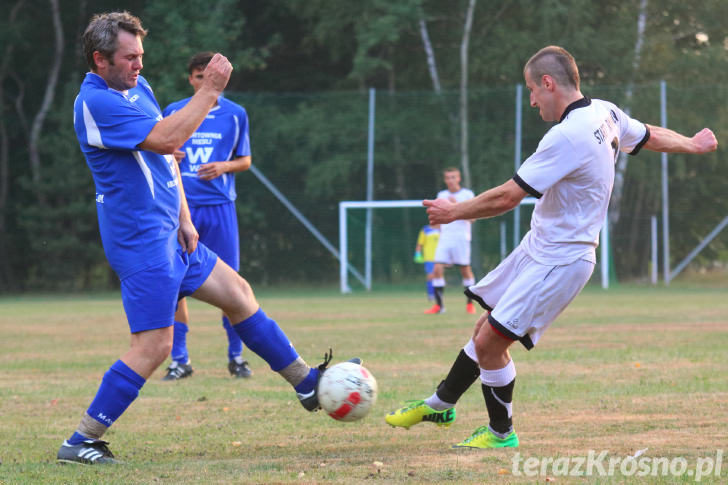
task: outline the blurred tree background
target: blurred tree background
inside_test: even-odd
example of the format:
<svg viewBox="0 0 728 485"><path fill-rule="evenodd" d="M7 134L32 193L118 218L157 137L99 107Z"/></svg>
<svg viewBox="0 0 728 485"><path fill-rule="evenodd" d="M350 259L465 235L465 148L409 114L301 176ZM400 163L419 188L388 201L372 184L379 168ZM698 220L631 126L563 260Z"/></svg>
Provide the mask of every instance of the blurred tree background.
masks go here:
<svg viewBox="0 0 728 485"><path fill-rule="evenodd" d="M4 0L0 15L0 275L0 291L106 289L119 285L105 260L96 224L93 182L77 143L72 125L72 104L87 68L78 40L93 13L125 9L140 17L147 30L143 75L151 82L161 106L191 94L185 66L190 55L201 50L223 51L236 67L226 94L250 112L253 162L335 246L338 235L338 201L366 199L366 159L369 88L376 88L375 200L431 198L441 187L441 168L450 165L462 166L476 194L513 176L515 94L525 60L543 45L561 44L574 55L580 67L585 94L618 102L641 120L659 125L659 81L668 83L668 126L689 135L709 125L723 144L728 112L728 39L724 19L728 17L728 2L717 0L697 2L641 0L505 0L501 1L367 0L220 0L203 5L189 0L122 1ZM332 284L338 280L338 262L250 172L238 175L238 210L241 230L242 272L255 284ZM672 265L684 257L728 212L728 201L721 193L728 184L728 164L720 151L700 158L670 155ZM624 179L611 211L616 272L620 279L646 278L649 255L649 218L661 210L659 154L643 153L620 166ZM421 271L409 263L417 230L425 222L424 211L405 211L401 217L377 212L376 222L383 232L376 241L377 278L391 282ZM498 261L499 221L512 221L503 216L495 221L477 222L478 268L487 269ZM523 160L532 152L548 127L530 107L524 91ZM726 258L726 235L716 239L693 264L707 268Z"/></svg>

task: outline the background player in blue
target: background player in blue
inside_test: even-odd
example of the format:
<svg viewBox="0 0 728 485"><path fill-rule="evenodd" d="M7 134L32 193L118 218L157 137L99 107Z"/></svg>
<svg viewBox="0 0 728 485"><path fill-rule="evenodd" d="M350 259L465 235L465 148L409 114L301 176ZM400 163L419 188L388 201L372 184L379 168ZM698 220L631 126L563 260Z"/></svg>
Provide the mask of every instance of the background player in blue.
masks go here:
<svg viewBox="0 0 728 485"><path fill-rule="evenodd" d="M120 278L122 301L131 331L131 347L106 371L96 395L76 430L60 447L56 458L62 462L91 464L117 463L102 436L136 398L146 381L168 356L172 345L174 314L178 298L189 295L219 307L235 322L233 328L246 345L293 386L302 405L309 411L319 409L317 383L331 358L330 352L320 366L311 369L298 354L279 326L262 311L248 283L203 244L198 244L198 235L191 221L177 165L172 155L197 129L226 86L233 68L224 56L216 53L204 71L202 86L182 109L164 119L149 84L141 77L144 31L139 20L126 11L94 15L83 35L84 53L91 72L87 73L74 104L74 126L80 146L94 179L100 232L107 259Z"/></svg>
<svg viewBox="0 0 728 485"><path fill-rule="evenodd" d="M175 154L178 161L192 221L200 236L200 240L234 270L239 271L240 250L236 208L235 173L247 170L251 164L248 118L244 108L220 96L198 129ZM172 362L167 369L165 380L177 380L192 375L193 371L186 343L189 319L186 299L180 299L175 317L173 345L171 354ZM243 378L250 377L253 373L242 356L243 346L228 317L223 313L222 320L228 339L228 369L231 375ZM215 53L202 51L191 58L188 65L189 81L195 92L202 88L204 80L204 70ZM171 104L163 111L164 116L169 116L184 107L192 98L187 98Z"/></svg>

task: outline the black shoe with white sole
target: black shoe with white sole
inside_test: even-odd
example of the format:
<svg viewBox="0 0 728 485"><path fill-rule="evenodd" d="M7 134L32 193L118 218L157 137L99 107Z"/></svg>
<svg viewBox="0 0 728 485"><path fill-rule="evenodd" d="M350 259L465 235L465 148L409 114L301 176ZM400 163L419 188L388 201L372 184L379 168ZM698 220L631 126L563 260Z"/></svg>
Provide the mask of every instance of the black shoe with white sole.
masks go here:
<svg viewBox="0 0 728 485"><path fill-rule="evenodd" d="M173 361L167 369L167 373L162 380L168 381L173 380L177 380L191 376L193 373L193 367L189 364L180 364L175 361Z"/></svg>
<svg viewBox="0 0 728 485"><path fill-rule="evenodd" d="M228 369L231 375L232 376L238 378L248 378L252 376L253 372L250 368L248 362L244 361L239 364L233 360L228 363Z"/></svg>
<svg viewBox="0 0 728 485"><path fill-rule="evenodd" d="M65 441L60 448L57 455L57 462L89 465L96 464L119 464L120 462L114 459L114 455L108 448L108 442L92 439L88 439L76 445L72 445Z"/></svg>

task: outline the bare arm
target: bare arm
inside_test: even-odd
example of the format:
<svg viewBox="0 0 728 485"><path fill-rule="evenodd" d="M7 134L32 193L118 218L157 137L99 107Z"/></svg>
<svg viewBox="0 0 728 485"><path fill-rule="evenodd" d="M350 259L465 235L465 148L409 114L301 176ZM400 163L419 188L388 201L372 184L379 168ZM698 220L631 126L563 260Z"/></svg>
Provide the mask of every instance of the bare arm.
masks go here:
<svg viewBox="0 0 728 485"><path fill-rule="evenodd" d="M436 224L449 223L455 220L463 220L493 217L504 213L516 207L527 194L516 182L511 179L500 186L491 189L480 194L474 198L458 203L454 203L446 199L424 200L423 204L427 209L430 224Z"/></svg>
<svg viewBox="0 0 728 485"><path fill-rule="evenodd" d="M698 154L711 152L717 150L717 141L711 129L705 128L690 138L669 129L657 126L647 125L650 131L650 137L643 147L652 151L672 153L689 153Z"/></svg>
<svg viewBox="0 0 728 485"><path fill-rule="evenodd" d="M205 69L203 85L183 108L158 122L143 142L138 146L142 149L162 154L171 154L185 142L197 129L226 86L233 68L226 57L216 53Z"/></svg>
<svg viewBox="0 0 728 485"><path fill-rule="evenodd" d="M249 169L251 165L252 159L250 155L239 157L229 161L209 162L200 166L197 173L198 177L204 180L211 180L225 173L232 173L245 171Z"/></svg>

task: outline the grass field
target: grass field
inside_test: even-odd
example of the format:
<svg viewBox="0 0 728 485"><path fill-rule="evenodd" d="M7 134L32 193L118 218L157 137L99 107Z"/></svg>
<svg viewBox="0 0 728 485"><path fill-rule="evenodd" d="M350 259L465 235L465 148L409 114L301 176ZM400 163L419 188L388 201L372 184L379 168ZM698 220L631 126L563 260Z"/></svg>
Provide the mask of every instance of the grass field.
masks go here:
<svg viewBox="0 0 728 485"><path fill-rule="evenodd" d="M255 374L250 380L235 380L227 376L224 333L216 311L200 303L191 303L192 329L188 342L196 374L182 382L161 382L162 369L149 380L138 399L105 436L123 466L101 467L60 466L54 462L58 446L74 429L93 396L104 372L128 347L128 331L118 295L0 298L0 483L368 483L372 481L450 483L695 483L693 470L700 461L728 448L728 289L723 285L701 286L677 284L665 289L627 286L608 291L588 287L551 328L533 352L514 346L513 356L518 370L513 419L522 445L517 449L484 451L449 448L487 420L479 385L473 386L458 404L458 421L447 430L426 423L408 430L388 428L382 417L405 400L429 396L470 334L473 318L465 314L461 299L450 292L447 315L422 316L426 303L420 292L382 292L341 296L333 292L265 292L258 295L264 309L280 323L308 363L317 364L330 345L336 362L358 354L379 381L379 399L372 413L359 423L338 423L321 413L310 415L302 409L288 385L255 356L247 353ZM684 459L688 470L680 476L624 477L617 466L613 476L567 477L548 467L546 474L528 477L513 471L513 457L548 459L586 457L590 450L622 459L643 450L643 457ZM728 455L717 478L713 469L702 483L728 482Z"/></svg>

